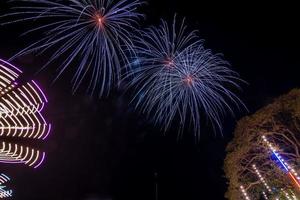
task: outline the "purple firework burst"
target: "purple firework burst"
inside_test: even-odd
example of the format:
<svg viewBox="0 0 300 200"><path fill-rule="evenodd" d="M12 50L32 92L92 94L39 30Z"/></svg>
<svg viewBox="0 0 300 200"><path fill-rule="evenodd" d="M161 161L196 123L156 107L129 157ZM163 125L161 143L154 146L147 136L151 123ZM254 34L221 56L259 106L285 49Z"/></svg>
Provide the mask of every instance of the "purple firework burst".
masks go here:
<svg viewBox="0 0 300 200"><path fill-rule="evenodd" d="M24 33L25 35L30 33L42 31L42 35L41 39L35 42L15 55L12 59L31 53L36 53L40 54L52 48L52 55L43 68L57 60L62 61L58 68L59 72L57 78L70 66L77 66L75 75L72 80L73 86L73 92L75 92L81 84L84 78L88 78L89 82L88 90L91 94L95 91L99 92L100 97L108 94L114 85L118 85L121 74L127 70L128 57L134 53L132 35L139 20L142 15L138 13L137 9L142 3L138 0L63 0L16 0L12 2L17 2L21 4L13 9L11 13L2 16L6 22L1 24L8 24L20 22L26 23L39 21L37 27Z"/></svg>
<svg viewBox="0 0 300 200"><path fill-rule="evenodd" d="M168 130L175 119L179 119L180 134L186 126L192 127L196 137L200 136L200 130L201 116L206 116L207 120L212 124L214 131L222 131L222 120L228 110L233 113L232 106L237 106L244 105L241 101L229 88L240 88L238 84L241 81L238 74L230 69L228 62L224 60L220 54L213 54L212 51L204 48L202 40L198 37L195 31L191 32L187 31L184 20L180 23L176 23L176 17L173 23L170 27L164 20L159 27L151 27L141 32L141 36L137 38L137 51L139 66L126 75L131 78L130 86L134 87L136 91L133 101L138 109L152 119L157 124L161 125L164 131Z"/></svg>

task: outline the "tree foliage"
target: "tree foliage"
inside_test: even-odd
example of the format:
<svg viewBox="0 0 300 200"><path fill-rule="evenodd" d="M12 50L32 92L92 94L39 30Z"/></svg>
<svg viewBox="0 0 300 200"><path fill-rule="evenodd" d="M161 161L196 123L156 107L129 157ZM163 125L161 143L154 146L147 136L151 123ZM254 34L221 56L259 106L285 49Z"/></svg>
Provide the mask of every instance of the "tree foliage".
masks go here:
<svg viewBox="0 0 300 200"><path fill-rule="evenodd" d="M243 185L251 199L260 199L264 190L266 193L266 189L255 172L252 166L255 164L266 181L273 191L272 193L280 193L281 188L290 189L296 188L288 177L278 166L272 157L270 150L261 137L265 135L278 151L295 170L299 172L300 156L299 152L300 144L300 89L295 89L288 93L278 98L272 103L261 109L252 115L242 118L238 123L234 133L234 137L227 147L227 154L224 165L225 174L228 181L228 190L225 196L230 200L243 199L239 187Z"/></svg>

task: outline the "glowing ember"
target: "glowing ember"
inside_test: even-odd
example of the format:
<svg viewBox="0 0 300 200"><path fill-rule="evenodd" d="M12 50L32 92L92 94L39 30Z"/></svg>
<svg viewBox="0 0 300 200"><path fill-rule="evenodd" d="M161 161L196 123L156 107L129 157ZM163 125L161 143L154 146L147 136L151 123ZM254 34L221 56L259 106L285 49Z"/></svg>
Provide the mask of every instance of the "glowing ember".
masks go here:
<svg viewBox="0 0 300 200"><path fill-rule="evenodd" d="M97 14L96 17L97 23L100 28L102 28L104 25L104 17L100 16L102 15Z"/></svg>
<svg viewBox="0 0 300 200"><path fill-rule="evenodd" d="M194 81L193 76L192 78L189 74L184 80L184 84L185 82L188 86L192 85Z"/></svg>
<svg viewBox="0 0 300 200"><path fill-rule="evenodd" d="M164 63L164 66L168 68L171 68L175 66L173 65L175 65L173 60L171 58L167 58Z"/></svg>

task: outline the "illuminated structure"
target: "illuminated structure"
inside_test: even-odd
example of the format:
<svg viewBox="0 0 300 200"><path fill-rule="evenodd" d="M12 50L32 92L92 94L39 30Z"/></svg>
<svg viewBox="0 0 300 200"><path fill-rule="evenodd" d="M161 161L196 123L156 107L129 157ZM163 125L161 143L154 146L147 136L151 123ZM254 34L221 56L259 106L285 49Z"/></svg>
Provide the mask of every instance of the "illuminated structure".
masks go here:
<svg viewBox="0 0 300 200"><path fill-rule="evenodd" d="M12 141L17 138L19 139L34 140L45 140L49 134L51 129L51 124L48 125L42 114L42 110L47 102L47 98L39 86L33 81L22 83L17 82L19 77L22 72L17 68L10 64L0 59L0 163L22 163L35 168L39 167L42 163L45 157L45 153L29 147L11 143L4 141L4 139L10 138Z"/></svg>
<svg viewBox="0 0 300 200"><path fill-rule="evenodd" d="M5 185L4 184L8 182L9 180L10 182L10 178L4 174L0 174L0 199L7 198L7 197L11 197L12 195L12 190L7 190Z"/></svg>
<svg viewBox="0 0 300 200"><path fill-rule="evenodd" d="M267 145L273 154L274 156L279 162L283 169L289 176L297 186L300 190L300 178L295 170L284 160L273 146L267 139L265 136L262 136L262 137L264 141Z"/></svg>

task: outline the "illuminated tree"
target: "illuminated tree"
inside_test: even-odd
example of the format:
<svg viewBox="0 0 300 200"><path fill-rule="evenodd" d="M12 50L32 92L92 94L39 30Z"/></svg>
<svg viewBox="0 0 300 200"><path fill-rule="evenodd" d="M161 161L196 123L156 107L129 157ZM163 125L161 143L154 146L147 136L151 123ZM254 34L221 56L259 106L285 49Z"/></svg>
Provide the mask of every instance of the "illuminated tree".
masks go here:
<svg viewBox="0 0 300 200"><path fill-rule="evenodd" d="M42 163L45 157L45 152L21 145L5 141L9 138L12 140L18 138L18 140L22 139L31 140L45 140L49 134L51 129L51 124L47 123L42 114L43 109L47 100L47 99L40 87L33 81L23 83L19 83L18 80L19 76L22 72L12 65L0 59L0 163L22 163L35 168L39 167Z"/></svg>
<svg viewBox="0 0 300 200"><path fill-rule="evenodd" d="M7 198L12 196L12 190L8 189L7 190L5 184L10 181L10 178L4 174L0 174L0 199Z"/></svg>
<svg viewBox="0 0 300 200"><path fill-rule="evenodd" d="M234 134L234 138L227 148L227 156L225 160L224 168L226 176L229 181L229 185L226 197L233 200L238 199L244 199L240 188L241 184L251 199L258 199L266 194L270 197L279 194L286 194L281 190L283 187L286 192L290 188L295 191L299 191L299 181L297 177L300 170L299 166L300 156L299 150L300 146L300 90L295 89L288 94L277 99L271 104L263 108L254 114L246 117L239 121Z"/></svg>

